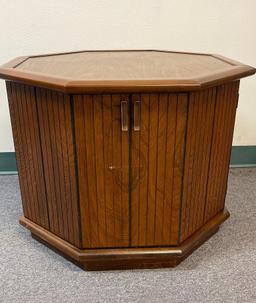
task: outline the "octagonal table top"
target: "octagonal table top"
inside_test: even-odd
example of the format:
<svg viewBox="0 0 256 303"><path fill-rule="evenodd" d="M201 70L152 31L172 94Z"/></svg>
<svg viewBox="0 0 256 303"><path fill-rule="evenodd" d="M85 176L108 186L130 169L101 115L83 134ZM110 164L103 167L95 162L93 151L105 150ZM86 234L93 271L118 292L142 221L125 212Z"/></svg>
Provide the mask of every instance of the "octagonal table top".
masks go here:
<svg viewBox="0 0 256 303"><path fill-rule="evenodd" d="M152 50L117 50L115 51L84 51L67 53L20 57L13 60L0 68L0 77L9 80L13 80L37 86L52 88L69 93L92 92L124 92L177 91L189 91L198 90L241 78L256 73L254 68L218 55L164 51Z"/></svg>

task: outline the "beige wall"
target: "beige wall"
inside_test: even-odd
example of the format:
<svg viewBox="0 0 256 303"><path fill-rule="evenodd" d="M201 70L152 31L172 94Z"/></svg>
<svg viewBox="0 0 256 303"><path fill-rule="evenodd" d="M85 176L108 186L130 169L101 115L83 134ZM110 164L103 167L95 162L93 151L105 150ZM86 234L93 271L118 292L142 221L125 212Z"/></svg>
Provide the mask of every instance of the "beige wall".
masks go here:
<svg viewBox="0 0 256 303"><path fill-rule="evenodd" d="M111 1L51 0L38 1L34 0L0 0L0 65L16 56L42 53L68 51L86 49L145 49L149 48L217 53L251 65L256 66L256 0L188 0L184 1L162 0ZM237 117L234 140L234 145L256 145L256 76L241 81L240 102ZM4 82L0 81L0 151L14 151Z"/></svg>

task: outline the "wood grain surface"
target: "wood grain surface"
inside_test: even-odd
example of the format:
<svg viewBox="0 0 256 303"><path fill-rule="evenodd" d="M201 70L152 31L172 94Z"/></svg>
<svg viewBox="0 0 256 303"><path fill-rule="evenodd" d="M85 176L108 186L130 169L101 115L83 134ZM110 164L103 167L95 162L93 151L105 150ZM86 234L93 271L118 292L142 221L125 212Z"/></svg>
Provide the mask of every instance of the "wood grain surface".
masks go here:
<svg viewBox="0 0 256 303"><path fill-rule="evenodd" d="M12 128L16 154L17 165L19 173L19 178L22 200L24 215L29 219L47 229L51 229L51 225L48 216L48 207L42 159L42 155L39 130L37 111L37 105L35 101L35 88L26 86L11 82L7 82L7 89Z"/></svg>
<svg viewBox="0 0 256 303"><path fill-rule="evenodd" d="M140 131L136 131L132 130L131 155L132 178L131 195L131 213L132 221L131 226L132 242L132 246L144 246L175 245L178 243L179 221L179 215L181 204L181 194L183 166L183 156L185 137L187 110L187 94L142 94L132 96L133 103L139 100L141 103L141 127Z"/></svg>
<svg viewBox="0 0 256 303"><path fill-rule="evenodd" d="M238 95L239 85L239 81L236 81L227 85L219 87L217 91L216 105L214 127L212 139L212 143L209 172L206 202L205 208L204 223L211 219L216 213L224 208L225 200L226 196L229 167L232 144L234 126L239 94Z"/></svg>
<svg viewBox="0 0 256 303"><path fill-rule="evenodd" d="M26 84L57 90L66 93L75 94L108 93L134 93L173 92L185 92L200 90L222 84L254 74L256 70L252 67L218 55L152 50L119 50L105 51L84 51L68 53L43 55L17 58L0 67L0 77L4 79L16 81Z"/></svg>
<svg viewBox="0 0 256 303"><path fill-rule="evenodd" d="M226 209L220 212L203 226L187 240L180 245L171 247L137 248L129 248L115 249L111 248L107 249L79 249L66 241L56 236L28 219L23 217L20 219L20 223L31 231L32 237L40 241L85 270L135 269L136 268L149 268L172 267L176 266L215 233L219 230L219 226L229 217L229 213Z"/></svg>
<svg viewBox="0 0 256 303"><path fill-rule="evenodd" d="M71 106L69 96L48 90L36 88L36 100L38 112L38 123L40 131L45 180L46 184L46 191L48 203L48 209L51 231L59 236L80 247L80 235L78 202L75 169L75 160L72 127Z"/></svg>
<svg viewBox="0 0 256 303"><path fill-rule="evenodd" d="M129 147L128 145L129 135L128 131L122 132L121 127L120 105L122 100L129 102L128 95L78 95L73 98L74 104L75 127L76 137L78 169L81 212L81 216L83 231L83 247L117 247L129 245Z"/></svg>
<svg viewBox="0 0 256 303"><path fill-rule="evenodd" d="M236 109L238 98L238 91L239 81L213 88L196 93L190 93L189 106L187 136L186 144L185 165L183 187L182 215L180 241L184 241L213 216L224 208L224 204L227 187L227 182L231 150Z"/></svg>
<svg viewBox="0 0 256 303"><path fill-rule="evenodd" d="M236 65L210 55L176 53L168 52L146 51L106 51L88 52L84 52L67 54L61 54L46 56L40 56L28 58L17 66L16 69L22 71L45 74L49 76L81 80L130 80L143 79L190 79L198 76L201 77L213 73L218 73L230 70L236 66Z"/></svg>
<svg viewBox="0 0 256 303"><path fill-rule="evenodd" d="M238 97L239 81L195 92L185 93L117 94L69 95L41 88L36 88L7 81L7 87L20 182L24 213L25 217L45 228L59 237L80 248L88 249L109 248L175 246L181 244L224 208L233 131ZM121 102L125 102L128 118L127 130L122 128Z"/></svg>

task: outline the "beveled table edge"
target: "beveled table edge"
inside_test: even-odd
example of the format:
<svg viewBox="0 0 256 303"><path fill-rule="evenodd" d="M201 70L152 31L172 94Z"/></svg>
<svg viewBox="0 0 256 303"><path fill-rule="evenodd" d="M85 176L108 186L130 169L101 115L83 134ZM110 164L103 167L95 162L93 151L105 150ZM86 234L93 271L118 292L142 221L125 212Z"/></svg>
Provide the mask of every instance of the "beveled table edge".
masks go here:
<svg viewBox="0 0 256 303"><path fill-rule="evenodd" d="M252 67L233 60L220 55L203 53L182 52L162 50L155 50L151 49L149 50L90 50L64 53L48 54L29 56L18 57L8 62L0 67L0 78L11 81L14 81L29 85L56 90L68 94L89 94L118 93L135 93L166 92L185 92L202 90L202 89L224 84L228 82L252 75L256 72L256 69ZM233 68L231 70L197 78L192 79L179 79L175 80L171 79L149 79L142 80L138 79L130 80L76 80L65 78L48 76L42 73L28 72L14 69L19 65L30 58L69 54L85 52L108 52L114 51L118 52L145 51L174 53L210 56L230 64Z"/></svg>

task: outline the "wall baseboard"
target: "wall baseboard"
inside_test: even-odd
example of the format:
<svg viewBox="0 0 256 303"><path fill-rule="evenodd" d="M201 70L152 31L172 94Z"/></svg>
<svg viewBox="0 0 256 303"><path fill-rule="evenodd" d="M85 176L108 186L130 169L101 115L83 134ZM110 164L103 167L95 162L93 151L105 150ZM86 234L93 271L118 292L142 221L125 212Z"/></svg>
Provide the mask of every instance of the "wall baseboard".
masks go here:
<svg viewBox="0 0 256 303"><path fill-rule="evenodd" d="M233 146L232 149L231 159L230 163L230 167L256 167L256 146ZM17 174L17 170L15 152L0 152L0 175L7 174Z"/></svg>
<svg viewBox="0 0 256 303"><path fill-rule="evenodd" d="M15 152L0 152L0 175L5 174L17 174L17 169Z"/></svg>
<svg viewBox="0 0 256 303"><path fill-rule="evenodd" d="M230 165L232 167L256 167L256 146L234 146L233 145L232 150Z"/></svg>

